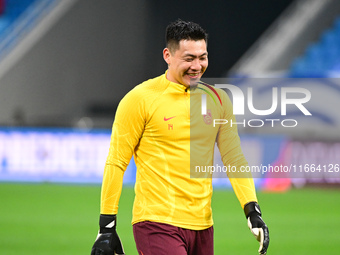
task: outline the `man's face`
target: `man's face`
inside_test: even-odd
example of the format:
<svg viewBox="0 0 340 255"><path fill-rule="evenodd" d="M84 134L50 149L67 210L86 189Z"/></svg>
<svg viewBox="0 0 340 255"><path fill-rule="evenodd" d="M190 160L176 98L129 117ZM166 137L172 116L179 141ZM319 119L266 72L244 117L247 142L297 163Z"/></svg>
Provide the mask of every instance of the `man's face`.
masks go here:
<svg viewBox="0 0 340 255"><path fill-rule="evenodd" d="M206 41L202 39L197 41L191 40L181 40L179 43L179 47L173 53L167 48L164 49L163 54L164 59L168 65L167 79L173 82L184 85L188 87L194 82L199 80L205 71L208 65L208 57Z"/></svg>

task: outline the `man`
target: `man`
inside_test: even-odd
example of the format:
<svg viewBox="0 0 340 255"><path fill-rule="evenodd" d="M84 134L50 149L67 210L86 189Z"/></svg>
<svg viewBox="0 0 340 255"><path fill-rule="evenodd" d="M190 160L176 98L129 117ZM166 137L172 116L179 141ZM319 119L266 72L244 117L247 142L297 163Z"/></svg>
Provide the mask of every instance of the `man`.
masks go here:
<svg viewBox="0 0 340 255"><path fill-rule="evenodd" d="M92 255L105 254L124 254L123 247L116 231L116 215L118 211L118 202L121 194L123 174L133 154L137 169L132 225L137 249L140 255L157 255L166 254L187 255L213 254L213 226L211 207L212 179L195 171L195 166L208 166L213 164L213 149L216 140L221 153L223 164L239 167L247 165L242 152L236 126L223 125L214 127L211 123L211 118L235 119L232 113L232 105L226 93L199 81L208 66L207 33L196 23L178 20L167 27L166 34L167 47L163 50L163 57L169 67L165 74L138 85L123 98L118 107L113 126L109 153L105 168L102 187L101 202L100 230L92 250ZM248 220L248 225L260 243L259 254L265 254L269 243L268 229L261 217L261 212L257 202L253 180L250 176L229 173L230 180ZM212 97L207 101L207 113L201 116L200 101L202 94L208 94Z"/></svg>

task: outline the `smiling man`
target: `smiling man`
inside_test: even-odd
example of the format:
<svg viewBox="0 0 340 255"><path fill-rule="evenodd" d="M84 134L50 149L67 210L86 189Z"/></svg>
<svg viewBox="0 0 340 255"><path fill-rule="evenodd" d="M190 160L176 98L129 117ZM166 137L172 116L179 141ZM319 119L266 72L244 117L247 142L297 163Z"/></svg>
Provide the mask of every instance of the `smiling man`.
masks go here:
<svg viewBox="0 0 340 255"><path fill-rule="evenodd" d="M225 92L200 83L200 79L208 66L207 33L196 23L177 20L168 26L166 32L166 47L162 52L169 69L161 76L148 80L132 89L122 100L118 107L113 126L110 147L104 171L101 198L100 230L92 249L91 255L101 255L124 254L123 247L116 230L116 222L124 172L133 155L137 168L132 225L137 250L140 255L172 254L181 255L213 255L213 224L211 207L212 187L212 178L193 178L190 170L194 158L200 166L212 165L214 145L217 141L224 164L240 167L247 164L242 152L236 126L230 128L225 125L218 127L212 127L209 118L216 115L220 118L233 118L231 102ZM260 243L260 253L265 255L269 242L268 230L261 217L261 212L258 206L253 179L247 175L242 178L229 178L248 220L248 225ZM193 95L205 93L209 88L221 104L212 104L211 100L207 103L209 116L193 118Z"/></svg>
<svg viewBox="0 0 340 255"><path fill-rule="evenodd" d="M168 65L168 71L166 77L169 81L189 87L191 82L192 84L194 80L199 80L207 68L208 64L207 42L206 39L201 39L197 38L187 39L183 39L178 42L172 39L168 43L168 47L163 50L163 56L165 60Z"/></svg>

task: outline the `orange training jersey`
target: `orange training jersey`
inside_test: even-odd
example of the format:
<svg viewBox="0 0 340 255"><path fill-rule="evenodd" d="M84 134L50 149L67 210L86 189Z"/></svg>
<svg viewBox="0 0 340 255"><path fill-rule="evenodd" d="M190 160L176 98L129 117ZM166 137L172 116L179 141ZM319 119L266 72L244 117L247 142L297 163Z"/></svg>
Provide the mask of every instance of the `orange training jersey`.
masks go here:
<svg viewBox="0 0 340 255"><path fill-rule="evenodd" d="M204 175L197 175L197 167L212 166L215 142L217 142L224 165L230 165L239 167L247 164L242 152L236 125L213 125L213 119L235 119L232 113L232 105L227 95L224 91L200 84L195 88L187 89L182 85L171 82L166 79L166 74L149 80L135 87L123 98L118 107L113 126L109 153L105 168L102 187L101 204L101 214L116 214L122 187L122 180L124 172L133 154L137 168L132 224L143 221L151 221L165 223L184 228L199 230L212 226L211 198L212 194L212 179ZM229 175L234 191L242 206L251 201L257 201L252 178L233 178ZM201 115L201 94L207 94L206 115Z"/></svg>

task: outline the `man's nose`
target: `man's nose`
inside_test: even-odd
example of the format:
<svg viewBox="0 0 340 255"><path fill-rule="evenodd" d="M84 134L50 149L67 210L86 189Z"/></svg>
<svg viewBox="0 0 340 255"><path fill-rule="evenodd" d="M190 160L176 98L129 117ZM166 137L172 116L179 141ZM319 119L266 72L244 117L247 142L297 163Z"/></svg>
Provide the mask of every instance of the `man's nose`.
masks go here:
<svg viewBox="0 0 340 255"><path fill-rule="evenodd" d="M192 62L191 69L194 70L198 70L196 71L201 70L201 64L199 59L194 59Z"/></svg>

